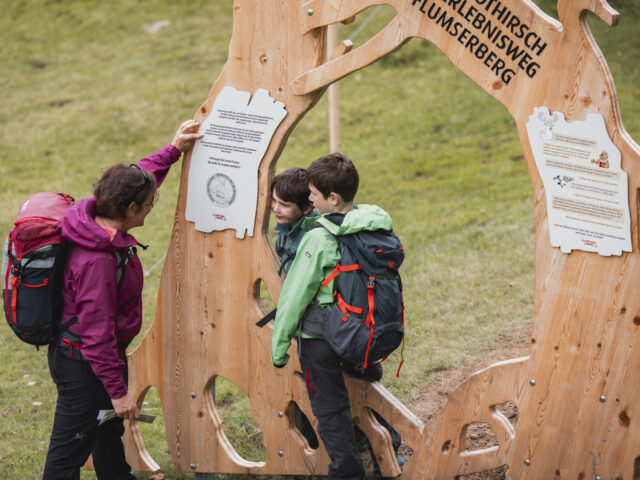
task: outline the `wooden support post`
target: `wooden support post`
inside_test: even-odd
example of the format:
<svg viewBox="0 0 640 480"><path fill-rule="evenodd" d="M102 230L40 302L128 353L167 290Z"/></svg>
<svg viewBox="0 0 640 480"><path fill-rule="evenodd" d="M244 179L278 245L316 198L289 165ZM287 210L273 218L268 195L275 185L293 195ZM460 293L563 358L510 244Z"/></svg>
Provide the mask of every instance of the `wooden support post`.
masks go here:
<svg viewBox="0 0 640 480"><path fill-rule="evenodd" d="M330 85L328 89L329 103L329 120L330 142L330 152L337 152L341 150L341 136L340 113L340 103L339 86L337 82ZM331 56L338 46L338 24L332 24L327 27L327 57Z"/></svg>

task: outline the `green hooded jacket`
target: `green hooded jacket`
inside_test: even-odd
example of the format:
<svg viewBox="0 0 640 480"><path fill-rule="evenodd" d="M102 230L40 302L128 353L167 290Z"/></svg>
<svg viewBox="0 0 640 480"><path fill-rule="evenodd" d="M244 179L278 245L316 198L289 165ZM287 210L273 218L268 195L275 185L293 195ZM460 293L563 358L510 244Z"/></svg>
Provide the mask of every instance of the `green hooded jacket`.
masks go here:
<svg viewBox="0 0 640 480"><path fill-rule="evenodd" d="M279 367L284 366L290 357L287 353L293 337L297 334L300 321L306 309L315 299L320 307L330 309L334 302L333 292L334 288L333 281L325 288L321 284L324 280L335 268L341 257L335 235L345 235L367 230L392 230L392 218L382 209L374 205L356 205L345 216L342 225L338 226L324 216L306 218L302 227L307 232L302 239L295 258L288 273L280 295L272 338L272 363ZM313 228L318 221L324 228ZM313 338L306 334L302 333L302 338Z"/></svg>

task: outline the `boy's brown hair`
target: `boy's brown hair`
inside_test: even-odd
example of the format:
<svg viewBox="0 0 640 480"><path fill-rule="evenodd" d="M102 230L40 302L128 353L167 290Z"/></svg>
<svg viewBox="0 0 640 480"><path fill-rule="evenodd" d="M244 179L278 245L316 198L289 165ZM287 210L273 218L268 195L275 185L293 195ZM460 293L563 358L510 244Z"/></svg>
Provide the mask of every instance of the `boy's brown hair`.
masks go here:
<svg viewBox="0 0 640 480"><path fill-rule="evenodd" d="M318 190L322 193L324 197L328 197L332 192L339 194L344 202L352 202L358 189L359 181L359 176L357 170L351 160L344 154L337 152L315 159L307 169L306 176L307 182L311 183Z"/></svg>
<svg viewBox="0 0 640 480"><path fill-rule="evenodd" d="M271 185L271 192L275 191L278 197L286 202L294 202L303 212L313 206L309 199L310 192L306 178L306 172L304 168L294 167L286 170L275 177Z"/></svg>

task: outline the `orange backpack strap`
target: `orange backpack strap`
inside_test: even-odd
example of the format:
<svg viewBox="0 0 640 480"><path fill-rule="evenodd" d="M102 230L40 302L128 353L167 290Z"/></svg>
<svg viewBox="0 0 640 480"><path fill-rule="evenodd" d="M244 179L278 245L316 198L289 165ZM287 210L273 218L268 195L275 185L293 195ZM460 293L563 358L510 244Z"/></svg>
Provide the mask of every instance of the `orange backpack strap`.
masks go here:
<svg viewBox="0 0 640 480"><path fill-rule="evenodd" d="M365 323L366 326L370 329L370 333L367 346L363 367L365 370L367 367L369 354L371 346L374 331L375 321L374 316L375 304L374 295L375 277L369 275L369 280L367 284L367 293L368 305L369 309L367 313L367 317Z"/></svg>
<svg viewBox="0 0 640 480"><path fill-rule="evenodd" d="M353 306L346 303L338 291L336 295L337 300L336 300L339 308L345 315L349 315L349 311L357 314L361 314L364 312L364 308L358 307Z"/></svg>
<svg viewBox="0 0 640 480"><path fill-rule="evenodd" d="M362 266L358 264L348 265L344 266L338 263L335 268L325 279L322 283L322 287L327 287L336 276L341 272L353 271L362 269Z"/></svg>

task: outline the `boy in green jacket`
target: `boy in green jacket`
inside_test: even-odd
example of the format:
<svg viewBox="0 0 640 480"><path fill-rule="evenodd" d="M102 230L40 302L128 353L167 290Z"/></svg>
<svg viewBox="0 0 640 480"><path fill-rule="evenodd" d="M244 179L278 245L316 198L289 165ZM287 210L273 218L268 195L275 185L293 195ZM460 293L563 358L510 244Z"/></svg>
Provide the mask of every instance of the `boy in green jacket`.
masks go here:
<svg viewBox="0 0 640 480"><path fill-rule="evenodd" d="M329 470L329 480L365 480L365 474L361 458L356 449L353 422L350 413L350 403L343 377L343 369L353 371L355 367L339 357L312 325L317 325L325 310L330 310L334 302L333 282L323 288L322 282L335 268L341 257L335 235L343 235L365 230L392 229L392 221L388 214L378 207L370 205L353 205L353 199L358 189L359 177L354 164L344 154L334 153L316 160L308 167L306 176L311 193L309 197L320 216L305 219L301 227L307 232L302 239L295 258L286 278L279 300L272 339L272 363L279 368L285 366L289 358L287 353L294 335L300 334L299 358L305 379L312 410L318 421L318 432L331 459ZM313 228L317 222L324 228Z"/></svg>

